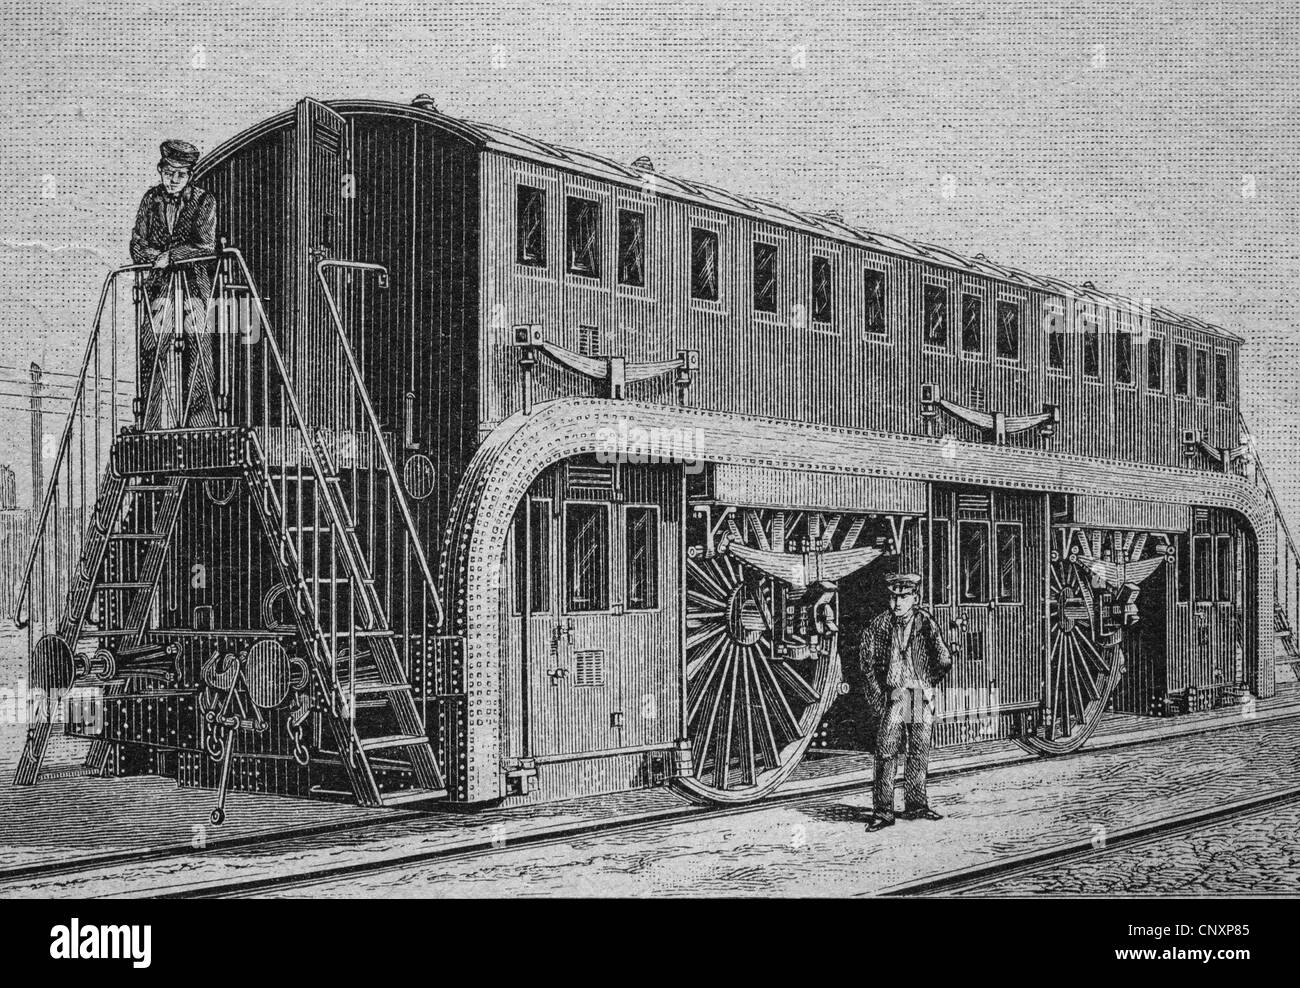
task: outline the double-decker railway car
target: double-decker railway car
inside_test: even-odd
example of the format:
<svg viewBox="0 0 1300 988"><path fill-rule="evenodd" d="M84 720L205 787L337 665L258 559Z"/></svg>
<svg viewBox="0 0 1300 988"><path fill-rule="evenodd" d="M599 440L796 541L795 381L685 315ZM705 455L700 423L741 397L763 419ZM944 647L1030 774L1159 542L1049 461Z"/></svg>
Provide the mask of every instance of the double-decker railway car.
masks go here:
<svg viewBox="0 0 1300 988"><path fill-rule="evenodd" d="M958 658L939 698L939 744L1009 737L1044 755L1076 750L1108 711L1163 715L1274 692L1278 655L1291 662L1300 569L1239 409L1240 337L1165 309L851 226L834 214L810 214L661 174L647 158L624 164L442 114L424 96L411 103L305 100L207 154L193 179L218 197L221 248L212 258L205 333L196 330L183 264L167 293L149 293L130 266L106 283L20 598L18 621L29 629L33 680L54 695L31 730L16 781L35 782L54 727L90 739L89 764L107 774L159 773L193 785L390 804L545 800L667 783L705 802L745 802L772 792L812 750L862 748L869 722L856 672L857 636L883 604L883 576L900 568L922 574L922 599L951 637ZM69 720L65 693L97 690L102 716Z"/></svg>

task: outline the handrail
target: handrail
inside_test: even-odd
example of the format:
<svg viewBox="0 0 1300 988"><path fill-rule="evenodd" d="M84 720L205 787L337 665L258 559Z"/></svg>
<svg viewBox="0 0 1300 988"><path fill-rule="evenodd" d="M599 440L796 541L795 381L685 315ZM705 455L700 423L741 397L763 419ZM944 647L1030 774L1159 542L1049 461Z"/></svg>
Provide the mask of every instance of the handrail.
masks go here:
<svg viewBox="0 0 1300 988"><path fill-rule="evenodd" d="M68 414L50 475L50 484L44 495L40 517L33 529L34 535L15 601L14 622L18 629L27 627L22 618L23 601L28 597L31 578L43 533L58 486L58 479L69 449L76 419L75 410L84 399L86 376L100 336L101 322L110 291L117 278L122 274L152 270L166 271L170 268L219 259L214 255L181 260L161 269L152 264L131 264L114 269L106 276L92 323L93 329L87 344L76 386L70 402Z"/></svg>
<svg viewBox="0 0 1300 988"><path fill-rule="evenodd" d="M336 302L325 276L325 268L330 267L378 272L380 276L381 287L387 287L388 269L380 264L332 259L323 259L317 263L316 269L341 346L371 428L382 456L394 495L399 507L422 573L431 594L437 616L436 627L441 630L444 620L444 612L438 591L414 520L398 477L395 465L383 436L381 427L362 380L362 374L347 338Z"/></svg>
<svg viewBox="0 0 1300 988"><path fill-rule="evenodd" d="M309 457L313 472L322 488L326 485L327 474L320 460L313 437L313 433L309 430L292 385L292 378L287 369L273 334L269 329L271 325L258 292L250 290L249 295L256 306L261 322L267 329L263 336L283 384L283 392L298 429L304 440L304 446ZM360 580L362 565L355 557L354 547L348 539L340 539L348 567L355 579ZM226 248L222 254L235 260L249 285L256 284L241 252L235 248ZM332 497L323 498L332 523L337 531L345 531L345 526ZM370 622L374 623L375 615L368 599L363 593L360 597Z"/></svg>

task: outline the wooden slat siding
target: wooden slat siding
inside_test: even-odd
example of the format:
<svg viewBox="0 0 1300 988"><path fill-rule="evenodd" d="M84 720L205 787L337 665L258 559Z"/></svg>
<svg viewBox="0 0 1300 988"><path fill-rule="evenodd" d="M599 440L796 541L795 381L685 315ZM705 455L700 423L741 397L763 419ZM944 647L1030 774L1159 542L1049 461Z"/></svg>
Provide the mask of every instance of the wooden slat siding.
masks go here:
<svg viewBox="0 0 1300 988"><path fill-rule="evenodd" d="M1130 529L1137 531L1172 533L1186 531L1190 525L1191 509L1186 505L1169 502L1138 502L1092 495L1079 495L1073 501L1073 522L1083 528Z"/></svg>
<svg viewBox="0 0 1300 988"><path fill-rule="evenodd" d="M919 481L902 481L885 478L836 476L797 473L775 469L755 470L729 465L718 465L713 476L713 497L723 503L760 507L789 508L792 503L802 508L857 512L870 511L922 516L925 510L926 485Z"/></svg>
<svg viewBox="0 0 1300 988"><path fill-rule="evenodd" d="M481 412L485 429L520 407L519 373L509 331L512 323L541 322L550 339L576 349L576 327L583 322L600 327L604 350L636 360L659 359L687 346L700 349L703 363L688 402L697 407L895 432L920 433L919 384L938 383L945 397L968 405L972 386L984 391L986 408L1036 414L1047 400L1063 406L1063 422L1057 438L1045 442L1033 433L1010 438L1011 445L1180 466L1182 447L1163 414L1171 405L1173 344L1182 341L1228 354L1235 374L1237 343L1155 320L1153 329L1165 340L1166 389L1162 395L1145 395L1146 346L1139 337L1133 341L1134 389L1117 394L1114 384L1114 332L1119 316L1090 302L1077 304L1054 293L886 254L661 196L653 196L648 212L647 288L643 291L615 287L616 208L640 195L555 168L487 152L484 156L485 256L484 286L502 318L486 329ZM564 272L564 209L569 193L595 198L602 203L602 275L599 285ZM544 273L515 264L515 188L522 181L547 189L548 264ZM689 230L693 222L720 231L720 301L716 305L689 299ZM766 235L779 244L778 315L752 311L752 245L755 235ZM921 285L927 281L949 286L949 343L942 353L922 347ZM834 277L834 332L814 330L810 318L810 258L815 249L832 257ZM887 341L864 338L862 267L869 265L887 271ZM1012 363L996 359L996 304L999 298L1021 299L1021 359ZM1047 374L1043 314L1051 302L1062 304L1068 354L1066 378ZM982 353L977 360L960 354L960 292L972 291L983 298ZM593 384L542 362L535 376L536 398L597 393ZM1100 382L1081 381L1080 309L1100 318ZM1197 417L1198 427L1215 445L1235 445L1236 380L1227 407ZM941 427L962 439L977 437L970 427L944 420ZM792 306L804 306L805 326L792 326ZM649 401L648 387L634 396Z"/></svg>

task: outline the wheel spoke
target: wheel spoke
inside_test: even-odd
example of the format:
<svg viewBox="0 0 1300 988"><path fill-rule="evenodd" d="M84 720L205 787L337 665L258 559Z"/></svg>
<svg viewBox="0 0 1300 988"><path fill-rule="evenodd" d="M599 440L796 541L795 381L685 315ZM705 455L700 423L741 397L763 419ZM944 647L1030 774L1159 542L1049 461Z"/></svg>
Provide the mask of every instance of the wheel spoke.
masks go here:
<svg viewBox="0 0 1300 988"><path fill-rule="evenodd" d="M733 649L733 657L728 666L729 684L724 678L724 688L726 695L725 730L719 737L715 749L721 756L715 755L714 770L715 782L723 789L728 788L732 747L738 672L737 664L734 660L734 653L739 650Z"/></svg>
<svg viewBox="0 0 1300 988"><path fill-rule="evenodd" d="M707 675L701 678L697 677L694 681L690 678L688 669L688 725L694 728L700 704L708 693L720 668L724 665L727 643L725 639L720 639L712 648L711 663L708 667Z"/></svg>
<svg viewBox="0 0 1300 988"><path fill-rule="evenodd" d="M717 637L706 645L696 650L696 654L688 660L686 675L688 689L698 684L701 669L717 656L726 638Z"/></svg>
<svg viewBox="0 0 1300 988"><path fill-rule="evenodd" d="M709 750L709 745L712 738L722 697L726 689L726 679L731 666L733 650L729 642L725 652L726 658L720 667L722 671L717 689L713 692L711 705L708 716L704 724L704 729L699 741L697 752L702 767L705 755Z"/></svg>
<svg viewBox="0 0 1300 988"><path fill-rule="evenodd" d="M775 768L778 764L779 747L773 727L771 713L768 707L762 684L759 680L759 674L755 664L762 659L753 655L753 649L746 652L745 659L749 666L763 723L763 730L759 735L760 741L764 743L765 752L768 756L768 766Z"/></svg>
<svg viewBox="0 0 1300 988"><path fill-rule="evenodd" d="M777 702L775 709L787 740L792 740L799 736L798 718L794 714L785 695L772 669L772 664L761 657L756 657L756 667L765 674L770 686L773 697Z"/></svg>
<svg viewBox="0 0 1300 988"><path fill-rule="evenodd" d="M724 599L728 596L728 592L722 582L719 582L714 573L709 571L706 567L694 559L688 558L688 573L693 576L702 586L704 590L718 599ZM714 557L711 566L715 566L718 557Z"/></svg>
<svg viewBox="0 0 1300 988"><path fill-rule="evenodd" d="M711 639L726 632L727 628L725 622L717 621L711 625L707 625L697 631L688 638L686 645L688 653Z"/></svg>
<svg viewBox="0 0 1300 988"><path fill-rule="evenodd" d="M771 665L775 672L792 687L796 696L806 704L815 703L820 694L792 668L789 662L775 662Z"/></svg>
<svg viewBox="0 0 1300 988"><path fill-rule="evenodd" d="M725 610L728 606L724 595L716 596L706 593L701 590L688 587L687 592L688 611L691 604L698 606L716 609Z"/></svg>
<svg viewBox="0 0 1300 988"><path fill-rule="evenodd" d="M755 738L748 657L748 649L743 649L738 673L743 689L744 730L740 738L742 747L742 768L748 769L744 778L745 782L752 785L757 779L757 768L755 752Z"/></svg>

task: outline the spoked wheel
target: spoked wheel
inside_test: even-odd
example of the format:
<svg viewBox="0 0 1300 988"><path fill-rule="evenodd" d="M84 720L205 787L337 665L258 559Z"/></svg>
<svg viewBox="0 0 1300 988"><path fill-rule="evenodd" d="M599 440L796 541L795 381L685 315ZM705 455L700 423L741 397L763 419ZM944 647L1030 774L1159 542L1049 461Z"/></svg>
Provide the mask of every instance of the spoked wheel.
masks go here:
<svg viewBox="0 0 1300 988"><path fill-rule="evenodd" d="M796 768L839 688L841 679L836 634L820 634L801 660L774 655L774 607L781 605L775 580L728 553L726 536L715 554L708 558L700 545L693 546L686 561L686 707L694 775L673 779L674 788L696 801L714 803L741 803L760 799L780 785ZM740 524L731 524L731 540L784 552L785 532L795 513L747 511Z"/></svg>
<svg viewBox="0 0 1300 988"><path fill-rule="evenodd" d="M1069 754L1082 746L1094 732L1124 669L1125 655L1122 646L1122 631L1104 629L1097 591L1093 589L1088 557L1070 545L1074 532L1059 530L1052 555L1048 673L1050 678L1041 733L1017 738L1022 747L1041 756ZM1087 540L1080 538L1086 550Z"/></svg>

